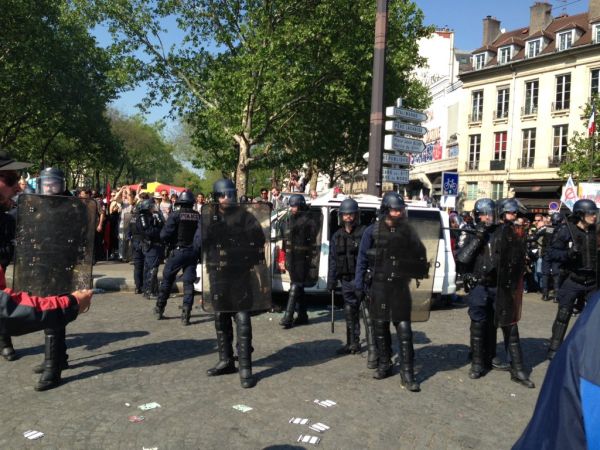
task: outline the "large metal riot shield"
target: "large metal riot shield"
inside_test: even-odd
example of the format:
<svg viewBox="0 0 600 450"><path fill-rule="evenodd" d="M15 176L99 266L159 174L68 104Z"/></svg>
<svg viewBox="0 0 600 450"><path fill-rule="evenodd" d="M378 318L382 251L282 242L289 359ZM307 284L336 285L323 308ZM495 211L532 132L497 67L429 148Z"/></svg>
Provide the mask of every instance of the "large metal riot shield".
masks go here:
<svg viewBox="0 0 600 450"><path fill-rule="evenodd" d="M497 267L498 277L497 292L495 310L495 320L498 326L507 326L518 322L521 317L523 289L523 277L525 270L526 246L526 239L525 234L511 224L503 224L496 230L493 243L497 246L496 252L498 259Z"/></svg>
<svg viewBox="0 0 600 450"><path fill-rule="evenodd" d="M228 312L268 310L271 306L270 207L264 203L222 205L214 204L204 205L201 212L202 234L202 268L203 309L208 312Z"/></svg>
<svg viewBox="0 0 600 450"><path fill-rule="evenodd" d="M94 200L67 196L54 196L27 194L21 194L18 198L13 289L27 292L39 296L54 295L92 288L92 269L95 231L97 216L97 206Z"/></svg>
<svg viewBox="0 0 600 450"><path fill-rule="evenodd" d="M303 211L299 211L295 214L290 214L283 224L283 248L285 252L285 263L286 269L289 273L291 283L301 283L304 287L311 287L317 284L319 267L321 243L321 234L322 214L320 209L311 209Z"/></svg>
<svg viewBox="0 0 600 450"><path fill-rule="evenodd" d="M368 252L372 274L369 309L374 320L395 321L427 321L429 317L441 227L438 215L416 217L402 222L395 227L388 227L383 219L374 224L373 246Z"/></svg>

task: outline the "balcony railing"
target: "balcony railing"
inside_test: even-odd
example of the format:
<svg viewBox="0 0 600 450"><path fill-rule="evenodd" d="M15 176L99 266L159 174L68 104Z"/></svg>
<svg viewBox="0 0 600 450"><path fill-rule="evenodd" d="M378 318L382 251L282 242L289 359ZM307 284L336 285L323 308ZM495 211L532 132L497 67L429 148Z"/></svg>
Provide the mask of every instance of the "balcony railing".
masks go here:
<svg viewBox="0 0 600 450"><path fill-rule="evenodd" d="M522 158L518 159L518 168L521 169L529 169L534 167L534 159L535 158L532 157L528 158Z"/></svg>
<svg viewBox="0 0 600 450"><path fill-rule="evenodd" d="M505 168L505 160L503 159L501 160L491 160L490 163L490 170L504 170Z"/></svg>
<svg viewBox="0 0 600 450"><path fill-rule="evenodd" d="M566 111L569 110L570 104L570 103L568 100L561 102L552 102L551 107L551 111L554 112Z"/></svg>
<svg viewBox="0 0 600 450"><path fill-rule="evenodd" d="M538 107L533 105L527 105L529 106L522 107L521 110L521 116L530 116L537 115L538 109Z"/></svg>
<svg viewBox="0 0 600 450"><path fill-rule="evenodd" d="M468 119L469 123L480 123L482 120L482 113L477 113L479 114L469 114Z"/></svg>
<svg viewBox="0 0 600 450"><path fill-rule="evenodd" d="M475 160L477 161L470 161L466 162L465 171L475 171L479 170L479 160Z"/></svg>
<svg viewBox="0 0 600 450"><path fill-rule="evenodd" d="M548 167L550 168L559 167L564 163L566 162L566 155L559 156L561 157L553 156L548 158Z"/></svg>
<svg viewBox="0 0 600 450"><path fill-rule="evenodd" d="M494 119L504 119L508 118L508 109L504 109L506 110L500 110L494 111L493 115Z"/></svg>

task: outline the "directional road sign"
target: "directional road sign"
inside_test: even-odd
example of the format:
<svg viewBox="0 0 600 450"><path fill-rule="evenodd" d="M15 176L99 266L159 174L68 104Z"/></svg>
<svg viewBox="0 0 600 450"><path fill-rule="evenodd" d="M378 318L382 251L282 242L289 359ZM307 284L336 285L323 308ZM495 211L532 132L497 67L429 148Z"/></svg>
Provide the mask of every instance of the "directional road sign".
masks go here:
<svg viewBox="0 0 600 450"><path fill-rule="evenodd" d="M388 117L415 122L422 122L427 120L427 115L419 111L398 107L393 106L386 108L386 116Z"/></svg>
<svg viewBox="0 0 600 450"><path fill-rule="evenodd" d="M409 184L409 169L393 169L385 167L382 169L382 173L383 181L387 182L391 182L397 184Z"/></svg>
<svg viewBox="0 0 600 450"><path fill-rule="evenodd" d="M384 153L383 156L383 163L386 164L405 165L409 165L409 157L406 155L392 154L388 153Z"/></svg>
<svg viewBox="0 0 600 450"><path fill-rule="evenodd" d="M416 136L423 136L427 133L427 129L421 126L403 122L399 121L385 121L385 130L400 133L408 134Z"/></svg>
<svg viewBox="0 0 600 450"><path fill-rule="evenodd" d="M389 150L398 151L410 153L421 153L425 150L425 145L423 141L394 135L386 135L384 139L384 150Z"/></svg>

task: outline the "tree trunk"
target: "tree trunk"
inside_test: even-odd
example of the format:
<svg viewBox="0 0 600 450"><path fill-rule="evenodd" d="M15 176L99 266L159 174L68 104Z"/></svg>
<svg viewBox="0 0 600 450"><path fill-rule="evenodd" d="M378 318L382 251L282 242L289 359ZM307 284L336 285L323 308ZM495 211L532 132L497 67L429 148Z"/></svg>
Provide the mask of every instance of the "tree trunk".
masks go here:
<svg viewBox="0 0 600 450"><path fill-rule="evenodd" d="M319 171L317 165L314 163L312 163L311 166L310 187L310 191L315 191L317 190L317 186Z"/></svg>
<svg viewBox="0 0 600 450"><path fill-rule="evenodd" d="M249 171L248 162L250 154L250 146L247 141L242 137L239 141L239 148L238 163L236 169L236 175L235 179L237 192L238 197L244 195L246 195L248 183L248 173Z"/></svg>

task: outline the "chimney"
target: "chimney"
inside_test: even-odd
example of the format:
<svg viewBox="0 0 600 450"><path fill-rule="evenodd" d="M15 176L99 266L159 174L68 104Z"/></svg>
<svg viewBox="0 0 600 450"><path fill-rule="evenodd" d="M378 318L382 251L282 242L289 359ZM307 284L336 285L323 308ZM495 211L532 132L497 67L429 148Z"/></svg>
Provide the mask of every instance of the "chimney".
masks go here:
<svg viewBox="0 0 600 450"><path fill-rule="evenodd" d="M599 19L600 17L600 0L589 0L589 19L590 21Z"/></svg>
<svg viewBox="0 0 600 450"><path fill-rule="evenodd" d="M532 6L530 8L530 14L529 35L542 31L552 22L552 17L551 13L552 9L552 5L548 3L542 2L537 2ZM590 0L591 3L595 0Z"/></svg>
<svg viewBox="0 0 600 450"><path fill-rule="evenodd" d="M483 20L483 46L489 45L500 36L500 21L493 17L488 15Z"/></svg>

